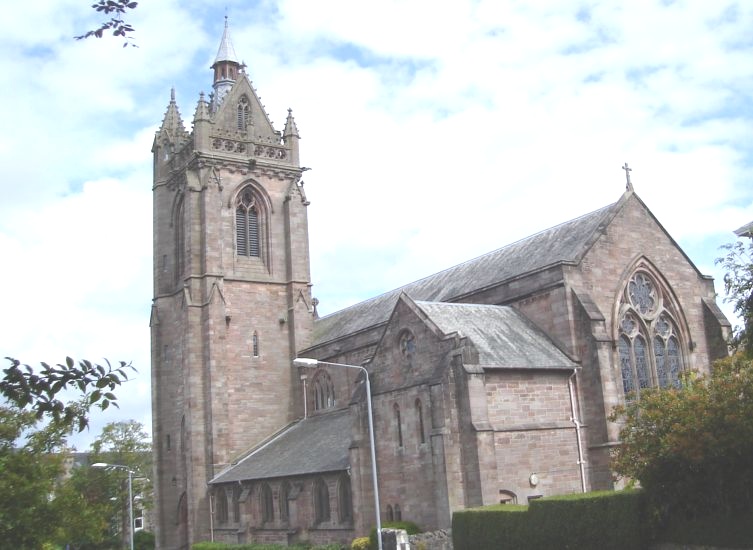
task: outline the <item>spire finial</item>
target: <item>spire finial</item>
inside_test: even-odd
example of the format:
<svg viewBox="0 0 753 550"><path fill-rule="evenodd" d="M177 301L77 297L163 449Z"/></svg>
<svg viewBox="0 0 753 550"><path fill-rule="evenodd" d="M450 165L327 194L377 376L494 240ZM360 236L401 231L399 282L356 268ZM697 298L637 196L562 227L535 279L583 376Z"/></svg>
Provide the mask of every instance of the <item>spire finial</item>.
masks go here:
<svg viewBox="0 0 753 550"><path fill-rule="evenodd" d="M175 102L175 90L174 85L171 89L170 102L173 103Z"/></svg>
<svg viewBox="0 0 753 550"><path fill-rule="evenodd" d="M627 161L621 169L625 170L626 176L626 190L631 191L633 191L633 186L630 177L630 173L633 169L629 167Z"/></svg>

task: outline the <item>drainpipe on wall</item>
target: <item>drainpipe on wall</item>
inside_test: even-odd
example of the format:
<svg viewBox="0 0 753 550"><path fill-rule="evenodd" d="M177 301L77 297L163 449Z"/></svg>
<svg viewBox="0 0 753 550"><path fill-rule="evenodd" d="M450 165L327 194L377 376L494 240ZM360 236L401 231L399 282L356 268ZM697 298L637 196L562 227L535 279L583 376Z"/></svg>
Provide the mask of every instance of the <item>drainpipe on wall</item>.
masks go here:
<svg viewBox="0 0 753 550"><path fill-rule="evenodd" d="M209 499L209 510L210 532L210 541L214 543L214 537L213 514L213 497L211 493L210 492Z"/></svg>
<svg viewBox="0 0 753 550"><path fill-rule="evenodd" d="M578 462L580 470L581 485L583 493L587 492L585 476L585 462L583 458L583 454L581 432L582 425L577 416L574 391L574 379L576 379L578 368L576 367L568 379L568 387L570 396L571 412L571 420L575 427L578 451Z"/></svg>

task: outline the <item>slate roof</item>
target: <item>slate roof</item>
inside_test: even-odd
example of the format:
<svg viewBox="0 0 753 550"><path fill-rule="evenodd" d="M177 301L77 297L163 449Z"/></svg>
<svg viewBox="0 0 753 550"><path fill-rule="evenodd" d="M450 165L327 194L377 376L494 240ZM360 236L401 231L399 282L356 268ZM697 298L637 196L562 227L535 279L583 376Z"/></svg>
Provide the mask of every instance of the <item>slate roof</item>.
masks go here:
<svg viewBox="0 0 753 550"><path fill-rule="evenodd" d="M349 448L351 441L351 421L348 409L344 408L306 418L295 423L269 441L260 445L237 463L230 466L209 482L215 484L248 480L263 479L346 470L349 466Z"/></svg>
<svg viewBox="0 0 753 550"><path fill-rule="evenodd" d="M434 322L443 333L448 334L455 332L470 339L479 353L478 365L488 368L541 369L572 369L576 366L553 342L546 334L523 315L512 307L503 306L457 303L443 303L416 301L416 305Z"/></svg>
<svg viewBox="0 0 753 550"><path fill-rule="evenodd" d="M621 203L617 202L585 215L541 232L484 255L319 319L315 323L312 347L369 328L387 321L401 293L405 292L414 300L447 302L459 299L468 294L556 264L578 262L594 242L599 233L611 220Z"/></svg>
<svg viewBox="0 0 753 550"><path fill-rule="evenodd" d="M739 237L753 237L753 222L751 222L735 230L735 234Z"/></svg>

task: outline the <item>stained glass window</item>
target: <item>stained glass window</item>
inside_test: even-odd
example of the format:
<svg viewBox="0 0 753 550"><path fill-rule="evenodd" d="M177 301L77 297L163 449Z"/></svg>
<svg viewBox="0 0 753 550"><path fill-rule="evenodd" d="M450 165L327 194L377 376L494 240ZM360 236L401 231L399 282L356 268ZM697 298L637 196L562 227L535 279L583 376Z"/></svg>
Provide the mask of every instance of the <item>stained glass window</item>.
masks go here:
<svg viewBox="0 0 753 550"><path fill-rule="evenodd" d="M638 271L629 280L620 304L620 316L618 326L619 334L617 350L624 392L626 396L639 394L641 390L657 386L661 388L679 387L683 362L677 324L668 305L667 292L646 272Z"/></svg>

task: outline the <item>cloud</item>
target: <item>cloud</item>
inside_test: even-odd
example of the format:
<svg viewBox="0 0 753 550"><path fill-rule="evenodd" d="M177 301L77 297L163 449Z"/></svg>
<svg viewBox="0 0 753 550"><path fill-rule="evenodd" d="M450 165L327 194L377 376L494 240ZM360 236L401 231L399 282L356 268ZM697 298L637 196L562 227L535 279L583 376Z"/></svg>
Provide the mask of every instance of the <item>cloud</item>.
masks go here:
<svg viewBox="0 0 753 550"><path fill-rule="evenodd" d="M278 130L291 106L301 134L301 163L314 169L305 175L309 209L313 283L323 314L409 282L617 200L625 185L623 162L630 162L635 189L700 268L721 280L714 262L719 244L733 240L732 230L753 219L752 176L753 5L688 2L559 2L554 5L519 1L437 2L388 0L376 3L281 1L248 2L228 1L233 41ZM199 91L210 92L212 63L222 29L225 4L192 1L140 3L133 15L137 48L123 48L119 40L74 41L69 38L97 21L92 9L76 0L36 2L34 18L22 4L9 5L0 24L0 82L6 94L1 151L0 253L9 267L0 272L8 313L0 323L3 353L31 362L74 356L133 360L141 374L121 395L123 409L101 419L137 417L149 425L149 309L151 298L151 141L175 85L180 111L189 130Z"/></svg>

